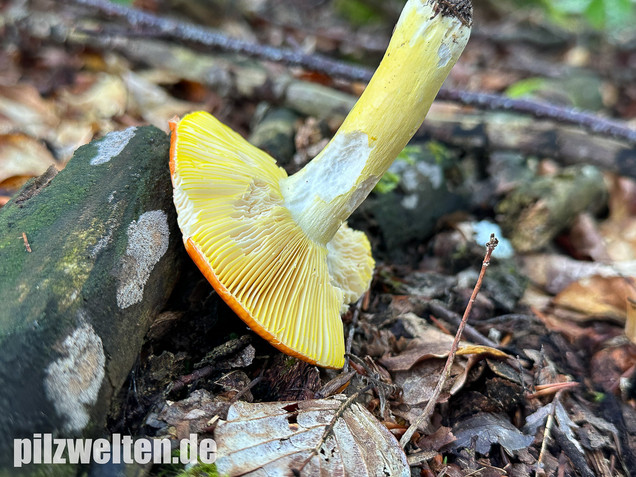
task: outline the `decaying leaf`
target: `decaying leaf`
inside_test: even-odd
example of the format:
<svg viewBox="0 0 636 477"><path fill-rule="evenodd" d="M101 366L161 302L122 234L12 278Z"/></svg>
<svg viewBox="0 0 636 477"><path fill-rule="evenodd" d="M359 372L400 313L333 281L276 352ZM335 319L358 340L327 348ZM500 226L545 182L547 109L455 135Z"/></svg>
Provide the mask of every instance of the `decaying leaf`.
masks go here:
<svg viewBox="0 0 636 477"><path fill-rule="evenodd" d="M554 294L558 293L573 282L596 275L606 277L629 276L636 276L636 261L617 262L613 264L608 264L575 260L562 255L550 254L536 254L523 257L523 272L537 285Z"/></svg>
<svg viewBox="0 0 636 477"><path fill-rule="evenodd" d="M49 131L60 123L56 114L55 105L51 102L43 99L35 87L27 84L17 84L10 86L0 86L0 133L22 132L35 137L48 137Z"/></svg>
<svg viewBox="0 0 636 477"><path fill-rule="evenodd" d="M219 422L214 435L218 451L216 465L220 475L239 476L292 475L292 470L301 468L305 465L302 475L411 476L405 455L394 436L362 406L356 403L350 406L336 422L333 431L315 456L312 453L346 397L340 395L330 399L293 402L255 403L238 402L229 409L227 420Z"/></svg>
<svg viewBox="0 0 636 477"><path fill-rule="evenodd" d="M574 429L578 428L577 424L571 420L567 412L560 401L554 401L540 408L526 418L526 423L523 430L531 435L535 435L540 427L545 425L548 415L554 412L557 426L579 451L584 452L574 433Z"/></svg>
<svg viewBox="0 0 636 477"><path fill-rule="evenodd" d="M161 428L167 425L172 427L174 433L174 437L178 439L186 438L192 433L197 433L202 432L208 427L211 420L218 416L224 416L230 404L222 398L213 395L209 392L205 390L195 390L189 397L177 402L172 402L168 401L157 413L152 415L147 421L152 427Z"/></svg>
<svg viewBox="0 0 636 477"><path fill-rule="evenodd" d="M125 112L128 92L122 79L117 76L104 73L100 73L94 77L85 78L91 83L88 88L80 92L63 92L62 96L71 108L84 116L85 121L114 118L113 117L121 115Z"/></svg>
<svg viewBox="0 0 636 477"><path fill-rule="evenodd" d="M128 92L128 112L142 117L145 121L165 130L168 126L168 121L176 115L181 116L193 110L201 109L201 105L178 100L168 94L165 90L142 75L127 71L123 76Z"/></svg>
<svg viewBox="0 0 636 477"><path fill-rule="evenodd" d="M627 302L627 316L625 326L625 334L632 342L636 344L636 300L628 299Z"/></svg>
<svg viewBox="0 0 636 477"><path fill-rule="evenodd" d="M58 166L51 153L41 142L27 135L19 133L0 135L0 195L13 195L29 178L41 175L51 166Z"/></svg>
<svg viewBox="0 0 636 477"><path fill-rule="evenodd" d="M622 323L625 319L626 313L626 301L629 296L636 298L636 294L628 281L622 277L603 277L593 276L571 284L558 294L553 301L557 305L581 312L585 318L603 318L612 319Z"/></svg>
<svg viewBox="0 0 636 477"><path fill-rule="evenodd" d="M395 356L384 356L379 362L390 371L404 371L408 370L421 361L432 358L446 358L452 347L453 337L442 332L413 313L406 313L398 318L405 329L414 337L403 351ZM494 348L462 342L456 355L469 355L473 354L486 355L502 358L509 356L501 351Z"/></svg>
<svg viewBox="0 0 636 477"><path fill-rule="evenodd" d="M535 438L531 435L526 435L513 426L506 418L498 414L486 413L480 413L461 422L453 428L453 433L457 439L452 445L453 448L458 448L471 447L474 440L475 444L475 450L481 454L487 454L492 444L499 444L510 454L514 454L514 452L529 447Z"/></svg>

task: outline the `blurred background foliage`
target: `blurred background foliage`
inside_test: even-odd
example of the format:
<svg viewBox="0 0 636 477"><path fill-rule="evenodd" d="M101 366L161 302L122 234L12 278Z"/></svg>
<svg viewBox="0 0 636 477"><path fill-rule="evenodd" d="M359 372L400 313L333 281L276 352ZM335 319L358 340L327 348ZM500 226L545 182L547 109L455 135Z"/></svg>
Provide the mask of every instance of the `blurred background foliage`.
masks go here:
<svg viewBox="0 0 636 477"><path fill-rule="evenodd" d="M474 0L475 7L479 9L479 4L488 3L490 7L503 11L514 9L531 10L546 20L566 29L575 30L591 28L605 32L612 39L619 39L628 30L633 31L636 27L636 0ZM381 21L387 11L399 12L405 1L351 0L334 0L337 11L354 24L364 24L375 21Z"/></svg>

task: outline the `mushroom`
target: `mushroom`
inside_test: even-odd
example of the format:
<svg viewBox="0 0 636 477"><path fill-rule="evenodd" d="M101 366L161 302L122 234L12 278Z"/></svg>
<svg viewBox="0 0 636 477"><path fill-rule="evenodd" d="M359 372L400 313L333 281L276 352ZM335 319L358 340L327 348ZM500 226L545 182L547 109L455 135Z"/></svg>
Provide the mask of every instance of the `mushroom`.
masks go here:
<svg viewBox="0 0 636 477"><path fill-rule="evenodd" d="M299 172L290 177L272 158L206 112L194 112L171 124L170 169L179 224L188 253L217 292L249 327L284 353L324 367L341 368L344 363L344 336L341 314L369 288L374 266L368 239L362 232L351 230L345 221L366 197L419 127L440 87L463 50L469 36L472 11L470 0L409 0L404 7L385 55L369 84L329 144Z"/></svg>

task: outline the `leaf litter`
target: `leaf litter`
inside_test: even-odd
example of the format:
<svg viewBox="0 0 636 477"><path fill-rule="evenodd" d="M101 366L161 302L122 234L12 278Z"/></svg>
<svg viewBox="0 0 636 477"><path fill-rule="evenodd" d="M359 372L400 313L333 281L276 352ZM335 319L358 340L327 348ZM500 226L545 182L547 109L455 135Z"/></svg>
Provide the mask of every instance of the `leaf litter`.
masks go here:
<svg viewBox="0 0 636 477"><path fill-rule="evenodd" d="M491 179L471 182L470 173L462 172L466 187L474 191L470 212L442 219L434 236L404 245L400 260L386 250L373 217L351 217L369 233L379 258L376 279L357 326L352 353L368 357L340 387L349 395L366 382L378 382L337 418L334 430L316 456L311 454L344 398L311 399L333 375L283 357L267 358L273 350L254 342L255 352L237 352L238 358L208 362L205 375L192 374L192 363L202 359L203 352L245 331L194 270L184 269L185 282L166 312L179 317L167 323L144 347L134 394L123 392L109 424L111 431L133 430L137 435L181 437L192 431L213 435L219 445L219 468L228 474L282 472L310 457L306 475L389 471L389 475L409 475L406 458L423 450L434 452L418 462L414 471L452 475L487 474L496 465L510 475L524 475L541 461L545 470L573 475L577 471L561 444L550 441L544 454L539 455L548 416L554 414L555 425L595 468L626 476L636 445L634 418L634 345L622 339L621 328L627 316L626 300L635 300L630 278L636 276L636 187L631 179L606 173L607 214L583 212L539 253L517 254L512 261L494 259L492 273L499 268L508 278L520 270L532 281L520 303L516 297L516 283L487 279L470 320L478 336L493 338L498 347L462 342L452 373L428 428L419 431L404 452L396 442L429 398L448 354L455 325L446 317L463 312L482 253L480 247L463 230L485 217L497 223L492 207L507 191L490 192L493 183L505 183L493 167ZM113 130L149 123L164 129L170 117L195 109L210 109L240 132L249 132L257 101L268 98L266 86L258 82L273 72L281 77L284 68L272 65L245 68L245 63L144 38L132 49L123 35L117 48L105 48L96 42L62 44L43 38L22 23L18 40L0 54L0 143L0 205L14 195L25 180L39 175L51 165L61 170L74 149ZM266 1L256 22L248 14L232 24L232 31L248 38L278 38L278 44L296 47L299 39L309 48L338 45L349 53L366 38L387 39L391 28L351 33L318 7L324 25L319 32L291 29L267 20ZM473 40L451 81L458 86L505 89L523 74L509 63L523 56L517 43L502 44L495 38ZM325 142L338 124L338 118L323 123L298 111L302 124L314 124L312 142L296 141L297 157L309 158L312 144ZM468 170L487 169L474 151L451 152L463 156ZM558 385L575 381L582 385L553 399ZM619 84L625 110L636 100ZM338 82L338 89L360 93L361 85ZM534 157L515 178L531 177ZM242 73L234 90L226 80L238 72ZM192 378L178 389L171 386L184 375ZM544 48L532 54L555 62ZM450 313L446 316L432 312L441 306ZM344 317L347 328L353 323L351 313ZM507 292L508 305L496 294ZM402 388L393 393L386 384Z"/></svg>

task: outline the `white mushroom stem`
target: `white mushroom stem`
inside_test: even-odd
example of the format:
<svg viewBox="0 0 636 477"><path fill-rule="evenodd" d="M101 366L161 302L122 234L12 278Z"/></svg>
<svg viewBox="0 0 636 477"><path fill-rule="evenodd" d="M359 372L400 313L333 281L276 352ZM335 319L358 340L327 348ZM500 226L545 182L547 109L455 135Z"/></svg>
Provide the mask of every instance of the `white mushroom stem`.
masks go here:
<svg viewBox="0 0 636 477"><path fill-rule="evenodd" d="M281 190L287 207L298 224L313 241L326 244L331 240L341 225L367 196L420 126L441 86L462 52L469 38L471 6L469 0L409 0L403 10L383 59L364 92L330 143L302 170L280 182Z"/></svg>

